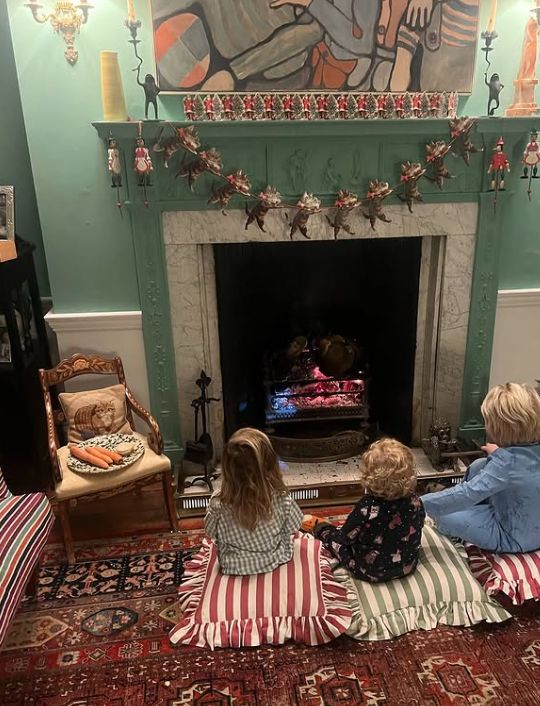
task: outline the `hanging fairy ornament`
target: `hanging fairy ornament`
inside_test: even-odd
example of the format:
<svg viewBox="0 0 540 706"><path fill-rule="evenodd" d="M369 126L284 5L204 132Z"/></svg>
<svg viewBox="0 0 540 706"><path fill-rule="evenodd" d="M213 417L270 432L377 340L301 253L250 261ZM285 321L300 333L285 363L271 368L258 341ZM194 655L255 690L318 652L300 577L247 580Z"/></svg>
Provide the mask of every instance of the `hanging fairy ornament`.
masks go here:
<svg viewBox="0 0 540 706"><path fill-rule="evenodd" d="M157 142L153 145L153 152L162 154L163 166L168 169L170 159L177 151L181 149L182 144L178 136L177 131L173 128L173 134L163 136L164 128L162 128L159 133Z"/></svg>
<svg viewBox="0 0 540 706"><path fill-rule="evenodd" d="M311 193L304 192L303 196L299 200L296 205L299 209L293 219L291 224L290 235L291 240L298 229L306 239L310 239L307 229L307 226L310 216L321 211L321 201Z"/></svg>
<svg viewBox="0 0 540 706"><path fill-rule="evenodd" d="M230 174L225 177L227 183L213 192L208 200L207 204L220 204L223 215L226 215L225 209L228 205L230 200L236 193L245 196L249 196L251 185L247 176L242 170L238 170Z"/></svg>
<svg viewBox="0 0 540 706"><path fill-rule="evenodd" d="M118 142L115 138L111 136L108 141L108 170L111 176L111 187L116 189L117 200L116 205L120 208L122 207L122 203L120 195L120 189L122 186L122 172L120 151L119 149Z"/></svg>
<svg viewBox="0 0 540 706"><path fill-rule="evenodd" d="M521 179L528 179L528 194L529 200L531 200L532 190L532 179L538 179L538 166L540 162L540 146L538 143L538 134L536 130L531 130L530 137L522 156L523 172Z"/></svg>
<svg viewBox="0 0 540 706"><path fill-rule="evenodd" d="M270 209L277 208L281 205L282 199L281 195L274 186L267 186L265 190L257 195L257 204L251 209L249 209L246 203L246 209L247 219L245 225L245 229L247 230L250 224L256 221L259 228L262 232L266 232L264 225L265 217Z"/></svg>
<svg viewBox="0 0 540 706"><path fill-rule="evenodd" d="M176 130L178 138L183 149L196 155L200 145L200 140L196 129L192 125L187 127L179 128Z"/></svg>
<svg viewBox="0 0 540 706"><path fill-rule="evenodd" d="M209 148L208 150L199 152L194 160L183 165L175 177L187 177L189 187L192 191L197 180L203 173L208 172L221 177L222 165L222 161L219 152L214 148Z"/></svg>
<svg viewBox="0 0 540 706"><path fill-rule="evenodd" d="M375 230L375 224L377 219L387 223L392 222L386 216L382 210L384 199L388 197L393 191L389 186L388 182L377 180L372 180L369 185L369 189L362 204L362 212L365 218L369 219L372 229Z"/></svg>
<svg viewBox="0 0 540 706"><path fill-rule="evenodd" d="M426 160L432 167L433 175L425 177L438 185L439 189L443 190L444 180L453 178L453 177L448 170L444 162L445 157L447 156L450 150L450 146L445 141L433 141L426 145Z"/></svg>
<svg viewBox="0 0 540 706"><path fill-rule="evenodd" d="M333 221L330 217L326 216L328 222L334 230L334 237L336 241L340 232L342 229L350 235L355 235L348 222L348 218L353 209L359 205L359 200L356 194L347 190L340 190L334 204Z"/></svg>
<svg viewBox="0 0 540 706"><path fill-rule="evenodd" d="M470 154L482 152L483 148L477 148L471 140L470 133L475 124L475 120L467 116L453 118L450 122L450 133L452 145L452 153L456 156L461 156L468 167L470 163Z"/></svg>
<svg viewBox="0 0 540 706"><path fill-rule="evenodd" d="M143 188L144 196L144 203L145 207L148 207L147 187L151 186L151 175L153 170L153 166L149 151L142 136L141 125L139 127L139 135L136 141L136 145L134 155L134 170L137 176L137 185Z"/></svg>
<svg viewBox="0 0 540 706"><path fill-rule="evenodd" d="M505 174L510 172L510 164L504 151L504 140L502 136L498 140L492 156L488 170L488 174L491 175L490 191L495 192L494 201L494 211L496 211L499 191L505 191Z"/></svg>
<svg viewBox="0 0 540 706"><path fill-rule="evenodd" d="M413 202L422 202L423 198L418 188L418 180L425 174L426 170L420 163L412 163L409 161L401 164L401 174L400 181L403 186L403 194L397 194L399 199L407 204L409 212L413 212L412 208Z"/></svg>

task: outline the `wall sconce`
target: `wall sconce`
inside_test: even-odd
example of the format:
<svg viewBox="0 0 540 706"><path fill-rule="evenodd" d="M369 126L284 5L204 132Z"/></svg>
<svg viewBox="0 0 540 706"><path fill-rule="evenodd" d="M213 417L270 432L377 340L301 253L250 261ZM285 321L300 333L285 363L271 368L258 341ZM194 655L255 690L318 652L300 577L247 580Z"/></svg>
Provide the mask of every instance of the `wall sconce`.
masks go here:
<svg viewBox="0 0 540 706"><path fill-rule="evenodd" d="M71 65L75 64L78 58L78 51L74 48L75 36L80 30L81 25L86 24L88 17L88 12L93 6L88 4L87 0L81 0L76 4L70 0L59 0L55 3L53 12L44 15L41 11L43 5L36 0L30 0L24 5L31 10L34 20L41 24L49 22L53 30L59 34L61 33L67 46L64 53L66 59Z"/></svg>

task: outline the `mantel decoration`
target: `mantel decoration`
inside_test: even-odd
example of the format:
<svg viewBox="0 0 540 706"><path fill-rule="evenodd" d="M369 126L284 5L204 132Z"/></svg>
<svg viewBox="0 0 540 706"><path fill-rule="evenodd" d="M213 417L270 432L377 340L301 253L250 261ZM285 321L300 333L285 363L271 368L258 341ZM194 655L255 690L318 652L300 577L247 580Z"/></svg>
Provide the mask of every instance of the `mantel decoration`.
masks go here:
<svg viewBox="0 0 540 706"><path fill-rule="evenodd" d="M49 22L52 29L58 34L62 34L66 45L64 54L67 61L72 65L76 63L79 55L75 47L75 35L79 33L81 26L87 23L89 14L89 10L94 7L85 0L80 0L77 4L69 0L63 0L60 2L55 2L53 11L48 14L42 13L43 4L35 0L30 0L24 5L31 10L34 20L41 24Z"/></svg>
<svg viewBox="0 0 540 706"><path fill-rule="evenodd" d="M154 108L154 119L158 121L158 114L157 97L161 90L157 85L153 74L145 74L144 82L140 78L141 68L143 61L142 57L139 55L137 47L141 40L137 39L138 31L142 27L142 22L136 18L135 13L133 0L127 0L128 12L128 16L124 24L128 28L131 38L129 42L133 47L135 56L138 61L138 66L133 70L136 74L137 84L143 88L145 99L145 119L148 120L149 109L150 105Z"/></svg>
<svg viewBox="0 0 540 706"><path fill-rule="evenodd" d="M521 179L528 179L528 194L529 200L531 200L532 192L532 179L536 179L540 178L538 174L538 166L540 162L540 146L538 143L538 133L534 128L530 134L529 141L526 146L522 157L523 171Z"/></svg>
<svg viewBox="0 0 540 706"><path fill-rule="evenodd" d="M491 175L491 180L490 191L494 191L494 211L496 211L499 191L505 191L505 174L510 172L510 164L504 149L504 140L502 136L498 139L494 151L487 173Z"/></svg>
<svg viewBox="0 0 540 706"><path fill-rule="evenodd" d="M269 185L257 195L251 192L251 183L245 171L240 169L228 174L224 172L221 155L213 146L203 149L196 129L193 125L177 128L170 122L164 123L152 151L161 155L166 169L173 155L181 150L186 154L174 176L188 179L189 188L193 189L198 178L206 171L223 182L221 186L214 185L207 203L219 205L224 215L231 200L237 195L257 202L251 209L246 202L246 230L255 222L263 233L266 214L272 209L285 209L295 211L290 219L289 234L291 240L298 231L304 238L309 239L308 224L311 216L324 210L332 211L326 219L333 230L335 240L341 231L354 235L348 218L357 208L375 230L377 221L390 222L383 210L383 201L394 192L412 214L414 202L422 202L418 182L424 176L437 184L442 191L446 179L453 178L443 161L452 150L469 165L471 153L482 152L472 142L470 134L475 124L474 119L465 116L449 121L450 141L434 140L426 145L426 164L405 162L401 166L400 180L394 186L381 179L370 179L368 190L363 198L348 190L337 188L338 194L333 204L324 207L315 194L304 192L296 204L285 204L276 186ZM144 206L149 207L146 187L151 186L152 160L142 136L143 122L139 120L134 155L134 169L137 175L137 184L144 189ZM504 188L504 170L501 155L493 156L491 170L495 193ZM112 187L121 187L121 173L116 173L112 167L117 156L117 142L110 135L108 149L108 168L113 180ZM502 137L496 149L501 153Z"/></svg>
<svg viewBox="0 0 540 706"><path fill-rule="evenodd" d="M491 65L489 55L493 48L493 42L499 36L495 30L495 26L497 10L497 0L491 0L487 29L481 33L481 37L484 41L484 45L481 49L485 56L486 66L484 74L485 84L488 88L487 116L494 116L495 112L500 107L500 101L499 96L504 87L498 73L492 73L488 81L488 75Z"/></svg>
<svg viewBox="0 0 540 706"><path fill-rule="evenodd" d="M353 93L343 94L326 93L322 94L279 93L263 94L259 93L195 94L185 94L182 99L183 111L188 122L208 121L301 120L327 120L417 118L456 118L458 103L458 94L454 92L422 92L412 93L403 93Z"/></svg>

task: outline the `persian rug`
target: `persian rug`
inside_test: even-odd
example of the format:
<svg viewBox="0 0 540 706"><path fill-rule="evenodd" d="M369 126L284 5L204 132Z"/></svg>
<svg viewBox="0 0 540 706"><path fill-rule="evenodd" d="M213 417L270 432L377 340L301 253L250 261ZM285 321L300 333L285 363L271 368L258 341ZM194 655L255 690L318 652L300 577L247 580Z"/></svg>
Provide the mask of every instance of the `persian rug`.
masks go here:
<svg viewBox="0 0 540 706"><path fill-rule="evenodd" d="M54 559L59 548L51 547L41 574L37 600L26 600L18 615L7 648L0 651L0 705L5 706L427 706L535 706L540 703L540 610L536 604L519 609L513 619L501 625L470 628L440 628L427 632L415 632L387 642L359 643L344 637L322 647L291 645L209 651L195 647L172 647L167 635L178 619L178 587L182 580L183 562L194 548L179 535L165 534L118 540L116 545L97 542L82 548L87 558L70 568Z"/></svg>

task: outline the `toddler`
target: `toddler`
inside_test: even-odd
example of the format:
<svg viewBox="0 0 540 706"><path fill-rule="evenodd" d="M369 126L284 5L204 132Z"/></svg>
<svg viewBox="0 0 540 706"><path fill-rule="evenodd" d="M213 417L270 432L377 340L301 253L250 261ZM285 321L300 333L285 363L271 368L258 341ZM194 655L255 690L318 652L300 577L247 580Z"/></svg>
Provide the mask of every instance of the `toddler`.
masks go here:
<svg viewBox="0 0 540 706"><path fill-rule="evenodd" d="M458 537L488 551L501 552L526 552L540 549L540 398L534 389L528 385L509 383L492 388L482 404L482 413L485 423L487 436L494 442L482 447L488 456L473 462L466 473L463 483L446 490L424 495L422 499L429 516L435 518L438 530L447 535Z"/></svg>
<svg viewBox="0 0 540 706"><path fill-rule="evenodd" d="M257 429L244 428L233 434L223 450L222 464L221 489L211 497L205 520L205 528L208 535L216 543L221 570L223 574L245 575L269 572L291 559L293 551L293 535L301 527L302 511L288 493L282 477L278 458L267 436Z"/></svg>
<svg viewBox="0 0 540 706"><path fill-rule="evenodd" d="M310 528L326 547L355 578L374 583L400 578L413 572L417 564L425 515L421 500L414 492L416 485L416 475L413 456L410 450L395 439L382 439L372 444L363 457L362 481L366 492L340 529L307 515L303 527Z"/></svg>

